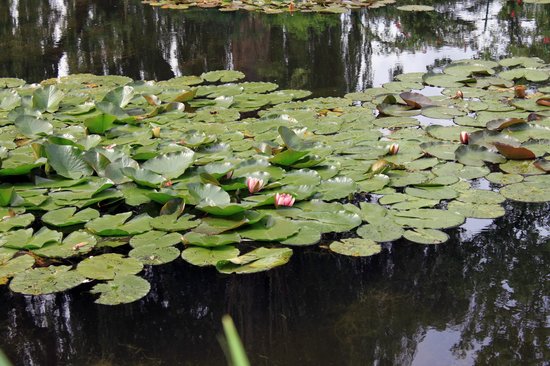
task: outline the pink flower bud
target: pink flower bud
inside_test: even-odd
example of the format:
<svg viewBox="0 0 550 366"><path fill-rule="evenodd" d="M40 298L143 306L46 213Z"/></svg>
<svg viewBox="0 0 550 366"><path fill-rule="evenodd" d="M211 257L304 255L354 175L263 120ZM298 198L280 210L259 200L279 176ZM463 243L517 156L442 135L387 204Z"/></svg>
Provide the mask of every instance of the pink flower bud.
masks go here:
<svg viewBox="0 0 550 366"><path fill-rule="evenodd" d="M399 145L395 143L390 145L388 150L390 155L396 155L398 153L399 149Z"/></svg>
<svg viewBox="0 0 550 366"><path fill-rule="evenodd" d="M279 193L275 194L275 205L276 207L283 206L290 207L294 205L295 199L293 196L287 193Z"/></svg>
<svg viewBox="0 0 550 366"><path fill-rule="evenodd" d="M469 135L466 131L462 131L460 134L460 142L463 144L468 144L469 142Z"/></svg>
<svg viewBox="0 0 550 366"><path fill-rule="evenodd" d="M252 177L248 177L250 178L247 178L246 182L248 189L251 194L258 192L262 189L265 183L262 179Z"/></svg>

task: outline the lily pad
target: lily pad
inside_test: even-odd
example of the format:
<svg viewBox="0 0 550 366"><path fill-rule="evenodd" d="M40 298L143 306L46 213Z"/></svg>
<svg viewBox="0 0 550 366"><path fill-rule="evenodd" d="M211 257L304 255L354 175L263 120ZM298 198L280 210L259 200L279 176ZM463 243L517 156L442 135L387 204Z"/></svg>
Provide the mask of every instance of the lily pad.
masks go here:
<svg viewBox="0 0 550 366"><path fill-rule="evenodd" d="M292 255L292 249L286 248L267 248L261 247L240 256L220 261L216 264L216 267L219 272L228 274L233 273L242 274L249 273L253 273L270 270L271 269L286 264Z"/></svg>
<svg viewBox="0 0 550 366"><path fill-rule="evenodd" d="M80 274L88 278L102 280L106 280L113 279L117 276L124 275L132 275L140 272L143 268L143 264L139 261L137 259L124 257L120 254L109 253L87 258L78 264L76 271Z"/></svg>
<svg viewBox="0 0 550 366"><path fill-rule="evenodd" d="M130 303L138 300L145 296L150 290L150 286L149 282L142 278L132 275L119 275L112 280L105 283L96 284L89 292L93 294L101 294L95 302L99 304L108 305L114 305Z"/></svg>
<svg viewBox="0 0 550 366"><path fill-rule="evenodd" d="M198 266L215 266L219 261L237 257L239 255L240 251L236 248L232 246L222 246L213 248L194 247L190 247L186 249L182 252L182 258L189 263Z"/></svg>
<svg viewBox="0 0 550 366"><path fill-rule="evenodd" d="M340 241L336 241L330 244L330 250L337 253L349 256L358 257L362 257L371 256L377 254L381 252L381 245L370 239L352 238L348 239L343 239Z"/></svg>
<svg viewBox="0 0 550 366"><path fill-rule="evenodd" d="M32 256L28 255L20 255L22 256L15 257L0 265L0 278L7 278L12 277L18 273L22 272L30 268L35 264L35 260Z"/></svg>
<svg viewBox="0 0 550 366"><path fill-rule="evenodd" d="M416 229L414 230L406 230L404 233L404 238L412 242L422 244L440 244L445 242L449 240L449 236L445 233L439 230L427 229Z"/></svg>
<svg viewBox="0 0 550 366"><path fill-rule="evenodd" d="M48 212L41 217L42 221L50 225L58 227L70 226L85 223L91 220L98 218L100 214L96 209L89 208L76 212L77 209L74 207L67 207L56 210L53 210Z"/></svg>
<svg viewBox="0 0 550 366"><path fill-rule="evenodd" d="M65 291L75 287L86 281L86 278L76 271L71 270L71 266L49 266L49 267L30 269L15 275L9 286L12 291L19 293L30 295L40 295Z"/></svg>

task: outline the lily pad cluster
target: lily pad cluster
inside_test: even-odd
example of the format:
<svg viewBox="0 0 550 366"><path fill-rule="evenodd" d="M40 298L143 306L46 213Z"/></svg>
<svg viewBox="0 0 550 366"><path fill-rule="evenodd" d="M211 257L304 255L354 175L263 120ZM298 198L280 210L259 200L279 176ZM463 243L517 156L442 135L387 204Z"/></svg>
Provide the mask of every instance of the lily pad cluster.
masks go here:
<svg viewBox="0 0 550 366"><path fill-rule="evenodd" d="M240 0L236 1L216 0L206 0L202 1L188 0L144 0L143 3L158 7L165 9L173 9L184 10L192 8L216 8L224 12L231 12L240 10L261 12L268 14L275 14L299 12L306 13L310 12L339 14L348 12L352 9L369 8L378 8L396 3L396 0L354 0L350 1L330 0L323 1L319 0L298 1L290 0ZM433 7L425 5L407 5L397 8L404 11L430 11L435 9Z"/></svg>
<svg viewBox="0 0 550 366"><path fill-rule="evenodd" d="M403 74L383 86L335 98L304 99L311 93L301 90L278 90L275 83L241 81L245 75L236 71L216 71L158 82L133 80L119 76L73 75L32 85L18 79L0 79L0 205L0 279L16 292L34 295L63 291L94 280L91 291L103 305L131 302L147 295L150 286L139 274L145 266L160 265L181 258L192 265L214 267L221 273L250 273L267 270L289 262L294 247L314 245L347 256L369 256L381 252L383 243L401 239L420 244L438 244L449 240L445 229L462 225L466 218L496 218L506 214L502 203L507 199L528 202L550 202L550 145L549 66L540 59L516 58L497 61L461 60L427 73ZM346 233L346 239L334 241L335 233Z"/></svg>

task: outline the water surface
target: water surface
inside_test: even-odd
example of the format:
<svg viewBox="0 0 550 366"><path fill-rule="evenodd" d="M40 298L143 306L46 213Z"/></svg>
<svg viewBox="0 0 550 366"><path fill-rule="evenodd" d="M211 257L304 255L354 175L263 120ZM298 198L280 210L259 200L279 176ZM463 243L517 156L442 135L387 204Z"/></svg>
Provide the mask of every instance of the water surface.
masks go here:
<svg viewBox="0 0 550 366"><path fill-rule="evenodd" d="M469 220L464 226L448 231L452 240L440 246L423 246L400 241L385 246L382 254L366 259L347 258L319 248L297 249L289 264L266 273L243 276L222 276L214 270L194 267L181 261L147 270L146 277L152 284L151 294L136 303L112 307L95 305L86 285L64 294L33 297L18 295L0 287L0 345L16 365L218 365L226 363L218 339L221 315L232 314L254 365L542 365L550 359L549 236L550 227L549 204L533 205L507 203L507 216L496 220ZM163 79L229 67L245 72L250 80L276 81L283 88L308 88L318 95L335 96L388 82L396 73L435 69L455 59L478 57L498 58L510 55L528 55L550 60L550 6L534 6L515 1L432 1L437 13L408 14L389 7L336 16L315 14L273 15L208 11L175 12L149 7L130 0L4 0L0 13L0 76L16 76L34 82L71 73L122 74L139 79Z"/></svg>

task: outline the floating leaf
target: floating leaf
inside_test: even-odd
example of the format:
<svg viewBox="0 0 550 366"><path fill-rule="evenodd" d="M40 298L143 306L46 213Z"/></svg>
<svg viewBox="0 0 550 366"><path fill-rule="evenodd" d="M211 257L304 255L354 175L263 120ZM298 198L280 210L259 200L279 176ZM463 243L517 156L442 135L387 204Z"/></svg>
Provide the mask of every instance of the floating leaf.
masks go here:
<svg viewBox="0 0 550 366"><path fill-rule="evenodd" d="M74 207L67 207L56 210L53 210L48 212L42 216L41 220L46 223L57 227L61 227L75 225L85 223L91 220L98 218L100 215L98 211L94 209L89 208L76 212L77 209Z"/></svg>
<svg viewBox="0 0 550 366"><path fill-rule="evenodd" d="M441 231L437 230L429 229L417 229L413 230L406 230L404 233L404 238L415 243L424 244L440 244L445 242L449 240L449 236L445 233Z"/></svg>
<svg viewBox="0 0 550 366"><path fill-rule="evenodd" d="M515 201L528 202L545 202L550 201L550 186L545 182L523 182L508 185L502 188L500 192L503 196L507 198Z"/></svg>
<svg viewBox="0 0 550 366"><path fill-rule="evenodd" d="M180 250L174 247L170 246L165 246L161 247L154 245L144 245L132 249L129 253L129 257L134 258L138 260L142 263L146 265L159 265L171 262L176 259L181 255Z"/></svg>
<svg viewBox="0 0 550 366"><path fill-rule="evenodd" d="M87 232L83 231L74 231L67 236L62 242L52 242L43 246L39 249L33 250L34 253L40 256L46 257L67 258L78 256L89 253L93 249L97 242L95 237Z"/></svg>
<svg viewBox="0 0 550 366"><path fill-rule="evenodd" d="M330 244L330 250L337 253L349 256L360 257L371 256L377 254L381 252L381 245L370 239L350 238L348 239L343 239L340 241L336 241Z"/></svg>
<svg viewBox="0 0 550 366"><path fill-rule="evenodd" d="M149 282L142 278L132 275L119 275L112 280L105 283L96 284L90 291L93 294L101 294L95 302L99 304L108 305L114 305L130 303L138 300L145 296L150 290L150 286Z"/></svg>
<svg viewBox="0 0 550 366"><path fill-rule="evenodd" d="M204 247L218 247L226 245L240 242L241 238L239 234L234 232L230 233L225 233L214 235L209 235L200 233L192 232L188 232L182 237L182 241L187 244Z"/></svg>
<svg viewBox="0 0 550 366"><path fill-rule="evenodd" d="M219 261L224 260L231 258L237 257L239 254L239 250L232 246L219 246L221 247L210 248L194 247L190 247L186 249L182 252L182 258L191 264L198 266L215 266Z"/></svg>
<svg viewBox="0 0 550 366"><path fill-rule="evenodd" d="M12 277L18 273L22 272L30 268L35 264L35 260L32 256L28 255L22 255L11 259L4 263L0 265L0 278Z"/></svg>
<svg viewBox="0 0 550 366"><path fill-rule="evenodd" d="M102 280L106 280L113 279L117 276L124 275L132 275L140 272L143 268L143 264L139 261L133 258L126 258L119 254L109 253L87 258L78 264L76 271L82 275L88 278Z"/></svg>
<svg viewBox="0 0 550 366"><path fill-rule="evenodd" d="M49 267L30 269L15 275L9 286L12 291L19 293L30 295L40 295L65 291L75 287L86 281L86 278L76 271L72 270L70 266L49 266Z"/></svg>
<svg viewBox="0 0 550 366"><path fill-rule="evenodd" d="M243 255L236 257L219 261L216 265L216 267L219 272L228 274L233 273L241 274L248 273L253 273L270 270L271 269L286 264L292 255L292 249L286 248L267 248L261 247Z"/></svg>

